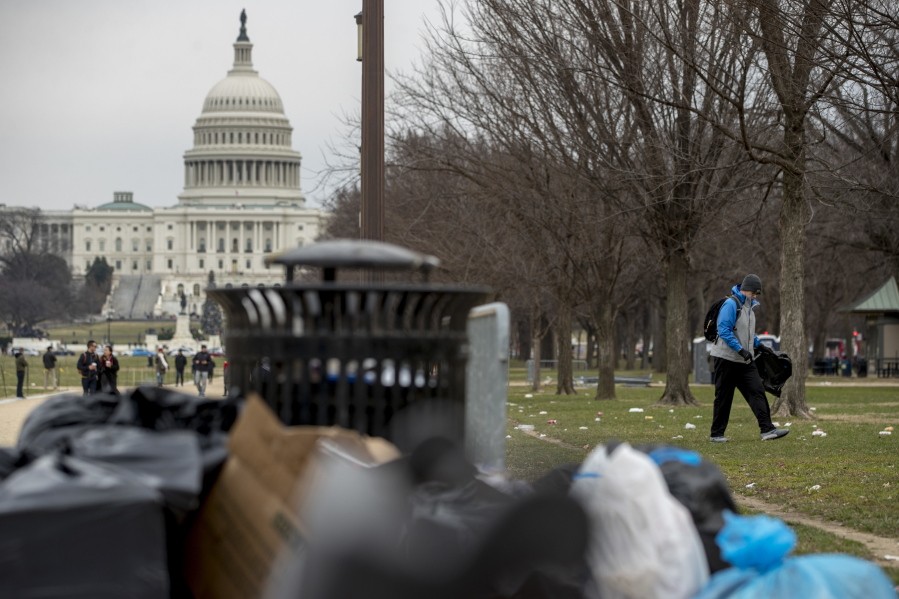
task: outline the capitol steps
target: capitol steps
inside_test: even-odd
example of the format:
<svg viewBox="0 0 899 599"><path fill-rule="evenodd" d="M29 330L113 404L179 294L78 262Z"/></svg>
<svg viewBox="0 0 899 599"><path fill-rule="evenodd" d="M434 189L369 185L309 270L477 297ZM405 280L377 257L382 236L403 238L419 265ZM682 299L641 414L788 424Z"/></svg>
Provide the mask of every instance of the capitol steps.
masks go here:
<svg viewBox="0 0 899 599"><path fill-rule="evenodd" d="M143 275L121 275L115 288L110 303L112 309L117 318L126 319L140 319L147 318L152 313L161 289L161 275L141 274Z"/></svg>

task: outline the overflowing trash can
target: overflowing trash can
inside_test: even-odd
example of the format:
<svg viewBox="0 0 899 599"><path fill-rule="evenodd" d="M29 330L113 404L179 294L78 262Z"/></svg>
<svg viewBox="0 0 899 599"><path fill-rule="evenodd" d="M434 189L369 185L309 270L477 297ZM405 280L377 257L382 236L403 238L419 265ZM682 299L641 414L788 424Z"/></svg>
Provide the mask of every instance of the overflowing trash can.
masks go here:
<svg viewBox="0 0 899 599"><path fill-rule="evenodd" d="M286 425L335 425L391 440L390 424L396 415L412 407L419 411L447 409L440 419L452 438L463 438L464 420L464 409L467 353L466 324L470 308L485 301L487 288L428 283L428 273L439 264L436 258L380 241L332 240L292 249L271 257L267 263L285 267L285 284L275 286L208 289L209 296L223 306L227 323L223 339L229 355L230 393L257 392ZM339 271L355 269L368 274L366 282L340 280ZM387 271L399 271L419 281L387 281ZM321 271L317 281L307 278L316 268Z"/></svg>

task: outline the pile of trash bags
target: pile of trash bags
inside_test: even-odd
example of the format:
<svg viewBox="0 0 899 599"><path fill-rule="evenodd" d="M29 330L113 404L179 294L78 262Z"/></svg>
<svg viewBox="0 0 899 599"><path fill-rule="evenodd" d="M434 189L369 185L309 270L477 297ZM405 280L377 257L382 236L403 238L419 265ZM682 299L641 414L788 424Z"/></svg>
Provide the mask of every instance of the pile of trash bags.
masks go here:
<svg viewBox="0 0 899 599"><path fill-rule="evenodd" d="M242 419L253 410L244 399L207 400L159 388L139 388L127 395L55 396L34 410L24 425L16 448L0 448L0 596L24 598L189 598L219 597L412 599L469 597L530 599L681 598L719 599L768 596L896 598L893 584L875 564L845 555L790 556L796 537L783 522L764 516L740 516L720 469L697 453L670 446L633 446L623 442L597 446L582 463L559 466L532 483L479 473L457 444L440 436L427 439L405 454L374 460L325 435L312 443L293 429L253 436ZM196 583L208 577L195 557L208 549L201 543L244 525L238 506L272 509L272 538L291 550L273 556L247 543L244 551L227 556L227 569L242 570L261 579L259 589ZM263 445L305 464L294 469L298 481L284 485L284 468L256 454L251 473L292 499L297 486L305 486L295 513L285 513L255 486L233 488L254 494L247 504L219 497L236 447L230 437L242 436L242 452ZM228 524L205 537L196 531L210 517Z"/></svg>

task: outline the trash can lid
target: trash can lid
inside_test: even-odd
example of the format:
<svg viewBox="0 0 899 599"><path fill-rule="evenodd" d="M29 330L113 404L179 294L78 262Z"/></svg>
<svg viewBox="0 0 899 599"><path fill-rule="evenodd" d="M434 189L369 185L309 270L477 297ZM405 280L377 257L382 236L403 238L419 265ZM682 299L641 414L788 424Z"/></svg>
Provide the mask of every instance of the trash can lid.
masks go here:
<svg viewBox="0 0 899 599"><path fill-rule="evenodd" d="M291 274L294 266L311 266L325 269L325 280L333 279L333 271L338 268L360 268L376 270L419 270L426 274L440 264L438 257L421 253L389 243L369 240L336 239L318 242L310 245L293 248L280 252L265 259L267 264L279 264L287 267L288 279L292 278Z"/></svg>

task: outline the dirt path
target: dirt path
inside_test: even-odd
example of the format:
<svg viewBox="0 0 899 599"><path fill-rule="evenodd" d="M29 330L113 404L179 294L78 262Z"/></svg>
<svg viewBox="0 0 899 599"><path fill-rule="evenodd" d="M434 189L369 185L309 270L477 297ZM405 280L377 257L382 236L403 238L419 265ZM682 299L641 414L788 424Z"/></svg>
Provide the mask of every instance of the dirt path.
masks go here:
<svg viewBox="0 0 899 599"><path fill-rule="evenodd" d="M837 524L816 519L793 512L786 511L780 507L755 498L742 496L735 494L734 498L738 505L776 517L788 523L794 523L814 527L837 536L863 544L872 554L872 560L879 565L894 568L899 567L899 538L887 538L861 532ZM522 430L521 432L541 441L574 450L583 450L584 448L567 443L557 439L541 435L533 431Z"/></svg>
<svg viewBox="0 0 899 599"><path fill-rule="evenodd" d="M882 566L899 567L899 539L892 539L861 532L836 524L812 518L793 512L786 511L778 506L762 501L756 498L735 495L735 500L737 504L781 519L788 523L792 523L815 527L840 537L861 543L869 549L874 556L872 560Z"/></svg>

